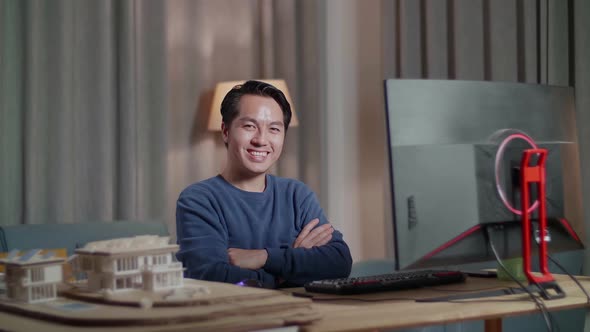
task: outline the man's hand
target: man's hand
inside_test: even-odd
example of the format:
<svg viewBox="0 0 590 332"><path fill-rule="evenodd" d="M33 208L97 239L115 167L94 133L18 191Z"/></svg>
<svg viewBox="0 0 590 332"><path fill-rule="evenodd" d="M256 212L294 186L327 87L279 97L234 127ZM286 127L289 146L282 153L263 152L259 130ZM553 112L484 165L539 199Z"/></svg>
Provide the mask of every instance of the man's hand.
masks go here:
<svg viewBox="0 0 590 332"><path fill-rule="evenodd" d="M267 251L264 249L247 249L229 248L227 252L229 256L229 263L238 267L247 269L256 270L262 268L266 262L268 255Z"/></svg>
<svg viewBox="0 0 590 332"><path fill-rule="evenodd" d="M294 248L298 248L301 247L309 249L315 246L321 246L327 244L331 240L334 230L330 224L325 224L318 227L314 228L319 222L319 219L316 218L309 222L302 230L296 239L293 245Z"/></svg>

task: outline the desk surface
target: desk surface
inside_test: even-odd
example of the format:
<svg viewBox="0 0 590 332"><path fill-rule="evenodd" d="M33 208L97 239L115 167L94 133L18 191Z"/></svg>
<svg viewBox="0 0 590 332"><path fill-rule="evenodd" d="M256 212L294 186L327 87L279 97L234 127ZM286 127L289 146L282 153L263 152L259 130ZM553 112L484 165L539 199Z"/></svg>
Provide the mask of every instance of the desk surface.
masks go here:
<svg viewBox="0 0 590 332"><path fill-rule="evenodd" d="M310 299L294 297L277 290L245 287L224 283L187 279L182 288L157 292L146 292L142 290L128 290L106 294L89 293L83 288L63 288L59 298L52 301L34 304L11 301L4 298L0 302L0 329L11 331L68 331L91 330L130 331L211 330L211 331L254 330L306 323L322 318L314 308Z"/></svg>
<svg viewBox="0 0 590 332"><path fill-rule="evenodd" d="M303 331L368 331L382 329L392 329L425 326L472 320L485 320L489 322L505 317L522 315L540 311L527 294L506 295L498 297L428 303L413 301L418 299L497 289L508 287L515 287L516 283L487 278L469 278L465 284L455 284L425 289L381 293L366 295L345 296L351 300L334 299L338 296L315 294L314 307L323 314L323 319L304 327ZM588 307L586 295L567 275L554 275L567 297L560 299L544 301L547 308L551 311ZM578 279L585 289L590 290L590 277L580 275Z"/></svg>
<svg viewBox="0 0 590 332"><path fill-rule="evenodd" d="M401 291L341 297L333 295L313 294L318 297L311 305L314 311L322 314L323 318L301 327L301 331L369 331L435 325L447 323L474 320L498 321L504 317L522 315L539 311L527 294L509 295L489 298L430 303L414 302L415 299L435 297L516 286L515 284L494 279L477 279L469 278L465 284L456 284L424 289ZM0 319L3 327L19 331L79 331L80 327L64 325L15 315L0 311ZM586 296L571 279L562 275L555 275L556 279L567 295L565 298L544 302L549 310L559 310L588 307ZM191 323L134 327L109 327L109 332L128 331L170 331L189 330L193 327ZM256 326L257 314L246 318L240 317L246 327L251 319L252 326ZM590 289L590 277L580 276L579 280L586 289ZM103 330L105 327L84 327L86 331ZM302 291L302 289L293 289L289 291ZM215 330L220 330L218 324Z"/></svg>

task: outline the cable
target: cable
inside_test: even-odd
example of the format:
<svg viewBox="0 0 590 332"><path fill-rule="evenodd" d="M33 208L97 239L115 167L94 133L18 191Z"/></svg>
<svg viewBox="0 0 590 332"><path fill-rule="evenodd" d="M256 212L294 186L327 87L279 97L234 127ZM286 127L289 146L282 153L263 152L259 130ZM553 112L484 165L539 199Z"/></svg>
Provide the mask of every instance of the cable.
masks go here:
<svg viewBox="0 0 590 332"><path fill-rule="evenodd" d="M553 328L553 319L542 300L540 300L531 292L529 288L522 284L505 266L502 262L498 253L497 252L492 240L491 234L490 227L485 227L486 229L487 241L496 259L498 264L512 280L518 284L530 297L539 309L540 309L548 331L550 332L554 331ZM540 287L537 283L536 287Z"/></svg>
<svg viewBox="0 0 590 332"><path fill-rule="evenodd" d="M583 291L587 298L587 303L589 303L590 305L590 295L579 281L579 280L566 269L556 260L547 253L546 257L547 256L551 262L552 262L560 269L564 272L577 284L579 288ZM538 248L540 245L539 241L534 241L537 245ZM530 231L534 231L533 229Z"/></svg>
<svg viewBox="0 0 590 332"><path fill-rule="evenodd" d="M586 295L587 299L587 303L590 304L590 295L576 277L573 275L566 269L560 263L547 253L546 257L547 256L551 262L552 262L561 270L568 275L570 279L572 279L583 292ZM538 240L537 239L535 242L539 248L540 244ZM536 229L532 229L531 231L536 231Z"/></svg>
<svg viewBox="0 0 590 332"><path fill-rule="evenodd" d="M374 302L395 301L414 301L417 299L415 298L408 298L394 297L390 298L374 299L352 298L354 297L328 297L324 298L320 297L311 297L312 301L349 301L370 302Z"/></svg>
<svg viewBox="0 0 590 332"><path fill-rule="evenodd" d="M500 168L506 147L512 140L519 139L523 140L529 144L532 148L536 149L538 148L534 140L524 132L514 129L507 129L496 132L489 140L499 140L502 136L507 135L500 143L495 155L494 162L495 184L498 195L505 207L513 213L517 215L522 215L522 211L516 208L510 204L502 187L502 182ZM527 213L533 212L539 205L538 199L533 204L527 211Z"/></svg>
<svg viewBox="0 0 590 332"><path fill-rule="evenodd" d="M575 282L584 293L586 295L587 299L587 303L589 303L590 305L590 296L588 293L575 276L571 274L560 264L548 254L547 253L547 257L564 272Z"/></svg>
<svg viewBox="0 0 590 332"><path fill-rule="evenodd" d="M295 297L299 297L308 298L314 301L349 301L372 302L396 301L416 301L416 298L404 297L393 297L373 299L360 298L348 297L337 296L333 297L317 297L313 295L308 293L292 292L291 295Z"/></svg>
<svg viewBox="0 0 590 332"><path fill-rule="evenodd" d="M439 292L444 292L459 293L463 292L468 293L475 292L479 292L491 290L497 290L500 288L497 286L493 286L491 287L487 287L475 289L444 289L440 288L430 287L427 289Z"/></svg>

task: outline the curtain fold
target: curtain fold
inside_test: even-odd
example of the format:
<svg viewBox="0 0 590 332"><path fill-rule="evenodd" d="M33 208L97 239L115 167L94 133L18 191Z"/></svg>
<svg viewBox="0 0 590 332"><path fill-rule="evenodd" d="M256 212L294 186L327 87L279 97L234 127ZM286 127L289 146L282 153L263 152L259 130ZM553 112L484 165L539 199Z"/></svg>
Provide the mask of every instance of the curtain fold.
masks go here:
<svg viewBox="0 0 590 332"><path fill-rule="evenodd" d="M22 133L23 115L20 111L23 107L24 99L22 94L24 66L24 43L21 37L24 33L24 23L22 19L24 3L19 1L5 1L0 4L0 52L0 224L16 223L22 220L23 206L23 180L22 160L23 142Z"/></svg>
<svg viewBox="0 0 590 332"><path fill-rule="evenodd" d="M165 104L165 28L162 1L8 1L1 3L2 23L2 63L0 69L2 83L2 116L1 169L2 187L0 225L39 223L71 223L123 219L164 219L164 147L166 143Z"/></svg>
<svg viewBox="0 0 590 332"><path fill-rule="evenodd" d="M7 0L0 3L1 107L0 225L27 223L69 223L99 220L132 219L159 219L174 225L175 202L180 191L190 183L215 175L223 168L225 150L219 133L205 131L209 108L208 96L219 80L285 77L296 100L294 106L301 117L317 118L316 92L298 89L300 80L313 80L315 74L304 61L297 60L317 46L305 42L315 31L308 31L305 37L299 37L302 13L293 0L278 3L264 0L232 1L121 1L63 0L57 1ZM304 145L314 146L318 142L300 139L298 131L310 130L299 128L290 131L283 158L274 171L282 176L301 177L301 166L310 167L297 157ZM306 50L300 50L296 45L306 43Z"/></svg>
<svg viewBox="0 0 590 332"><path fill-rule="evenodd" d="M588 138L588 71L583 60L588 52L588 35L584 18L589 6L582 0L548 2L533 0L512 1L460 0L435 1L377 0L368 2L319 0L172 0L77 0L1 0L0 5L0 225L24 223L63 223L124 219L165 219L174 235L175 205L179 192L189 184L215 175L224 168L225 150L220 133L207 131L211 92L219 81L282 76L288 82L301 125L289 131L283 157L275 170L278 175L299 178L318 193L327 214L344 232L354 247L355 258L382 257L384 242L391 240L389 194L383 120L382 78L482 79L555 84L575 83L582 165L588 164L587 144ZM584 194L588 203L589 177L583 167ZM586 237L590 236L588 217L586 213Z"/></svg>

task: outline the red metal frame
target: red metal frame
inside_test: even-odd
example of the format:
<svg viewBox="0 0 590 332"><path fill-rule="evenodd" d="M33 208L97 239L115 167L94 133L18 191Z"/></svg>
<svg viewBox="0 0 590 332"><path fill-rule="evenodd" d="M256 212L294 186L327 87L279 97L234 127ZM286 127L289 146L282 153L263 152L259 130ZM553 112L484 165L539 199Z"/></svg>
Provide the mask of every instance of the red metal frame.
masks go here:
<svg viewBox="0 0 590 332"><path fill-rule="evenodd" d="M521 185L522 231L523 255L523 265L524 272L530 284L537 286L538 290L543 298L547 300L561 298L565 297L565 293L557 283L549 271L547 263L546 227L547 229L545 193L546 188L545 167L545 163L547 156L547 149L530 149L524 151L521 166ZM527 212L529 208L530 200L530 189L529 185L533 183L537 183L539 210L539 265L541 276L536 276L532 274L531 267L531 228L530 213ZM531 159L535 155L539 156L536 165L530 165ZM553 293L548 291L553 289Z"/></svg>
<svg viewBox="0 0 590 332"><path fill-rule="evenodd" d="M542 276L536 276L532 274L531 267L531 228L530 213L522 213L522 234L523 254L524 272L530 283L542 283L555 281L548 269L547 260L547 244L545 240L546 228L546 214L545 191L546 182L545 173L545 164L547 153L547 149L528 149L523 154L523 158L521 164L521 187L522 211L528 211L530 204L530 184L537 183L539 207L539 266ZM530 165L531 159L534 155L538 155L538 162L533 166Z"/></svg>

